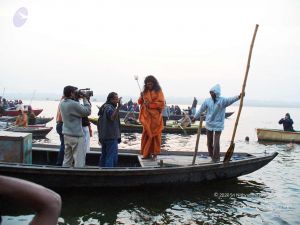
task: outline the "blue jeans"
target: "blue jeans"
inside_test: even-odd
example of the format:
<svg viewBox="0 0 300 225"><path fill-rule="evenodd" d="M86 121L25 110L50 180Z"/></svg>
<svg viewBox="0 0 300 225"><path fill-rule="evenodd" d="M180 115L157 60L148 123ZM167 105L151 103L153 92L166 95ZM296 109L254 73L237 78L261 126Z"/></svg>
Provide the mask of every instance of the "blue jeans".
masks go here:
<svg viewBox="0 0 300 225"><path fill-rule="evenodd" d="M62 131L63 123L61 122L62 123L57 123L56 126L56 130L59 135L61 144L60 146L60 150L59 151L56 165L62 166L64 157L64 152L65 148L64 141L64 134L63 136Z"/></svg>
<svg viewBox="0 0 300 225"><path fill-rule="evenodd" d="M100 164L100 167L116 167L118 162L118 140L116 139L106 139L108 140L103 140L102 147L102 151L99 164Z"/></svg>

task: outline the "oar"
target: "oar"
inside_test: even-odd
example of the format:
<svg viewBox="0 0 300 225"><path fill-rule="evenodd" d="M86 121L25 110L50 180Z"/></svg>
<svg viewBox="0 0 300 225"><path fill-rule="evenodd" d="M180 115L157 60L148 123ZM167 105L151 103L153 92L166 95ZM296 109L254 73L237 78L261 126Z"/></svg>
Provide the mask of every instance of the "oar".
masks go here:
<svg viewBox="0 0 300 225"><path fill-rule="evenodd" d="M203 121L203 117L201 115L200 117L200 121L197 132L197 136L196 141L195 150L193 158L192 165L196 164L195 163L198 150L198 148L200 137L202 126Z"/></svg>
<svg viewBox="0 0 300 225"><path fill-rule="evenodd" d="M253 48L256 35L259 26L257 23L256 25L252 40L248 57L247 68L246 66L246 71L242 88L240 103L238 112L234 127L233 134L231 140L230 145L225 155L223 163L224 162L229 162L229 161L231 158L234 151L235 144L234 141L235 136L239 120L243 104L244 94L245 94L245 90L248 74L249 71L251 58L252 54L252 50Z"/></svg>
<svg viewBox="0 0 300 225"><path fill-rule="evenodd" d="M186 134L187 136L187 133L185 129L179 124L178 125L182 130L185 136Z"/></svg>

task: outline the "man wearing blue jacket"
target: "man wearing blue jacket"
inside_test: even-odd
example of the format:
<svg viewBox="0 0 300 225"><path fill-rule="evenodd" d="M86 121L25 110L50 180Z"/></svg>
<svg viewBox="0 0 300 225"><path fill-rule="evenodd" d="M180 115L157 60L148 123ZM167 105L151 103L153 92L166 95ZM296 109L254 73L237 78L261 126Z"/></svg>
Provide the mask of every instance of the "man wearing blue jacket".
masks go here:
<svg viewBox="0 0 300 225"><path fill-rule="evenodd" d="M194 116L193 121L201 117L199 116L206 111L206 116L205 125L207 132L207 144L209 156L211 157L213 162L217 162L220 161L220 139L221 133L224 128L225 111L226 107L227 107L240 99L241 95L235 96L236 97L227 98L221 97L221 88L219 83L210 89L211 98L207 98L203 103L200 108Z"/></svg>

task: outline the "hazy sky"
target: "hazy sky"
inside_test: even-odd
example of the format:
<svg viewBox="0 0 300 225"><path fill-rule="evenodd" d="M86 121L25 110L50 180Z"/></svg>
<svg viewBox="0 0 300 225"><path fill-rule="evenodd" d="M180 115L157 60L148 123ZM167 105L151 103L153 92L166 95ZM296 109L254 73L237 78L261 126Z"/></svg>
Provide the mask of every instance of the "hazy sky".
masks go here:
<svg viewBox="0 0 300 225"><path fill-rule="evenodd" d="M146 75L152 74L157 77L166 96L195 96L201 98L207 97L209 89L216 83L221 84L223 96L231 96L240 92L246 68L247 58L255 24L260 24L254 47L246 91L246 98L261 100L299 101L300 86L300 0L298 0L185 0L45 0L0 0L0 96L5 87L5 93L13 92L61 93L64 86L71 84L81 88L90 87L97 94L106 94L111 91L117 91L119 95L136 97L140 93L133 75L138 75L141 85Z"/></svg>

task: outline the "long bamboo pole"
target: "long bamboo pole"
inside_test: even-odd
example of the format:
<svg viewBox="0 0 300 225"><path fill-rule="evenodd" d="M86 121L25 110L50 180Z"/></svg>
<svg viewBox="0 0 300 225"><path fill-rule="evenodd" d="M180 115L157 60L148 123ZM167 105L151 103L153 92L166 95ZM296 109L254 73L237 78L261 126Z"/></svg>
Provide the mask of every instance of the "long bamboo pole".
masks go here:
<svg viewBox="0 0 300 225"><path fill-rule="evenodd" d="M226 153L224 158L224 162L228 162L231 158L234 151L235 144L234 141L235 136L239 120L243 105L243 102L245 93L245 89L248 76L248 74L250 67L250 63L252 55L252 52L254 44L255 39L259 25L257 23L256 25L250 47L247 64L245 75L242 88L240 103L238 113L236 119L232 136L231 140L230 145Z"/></svg>

